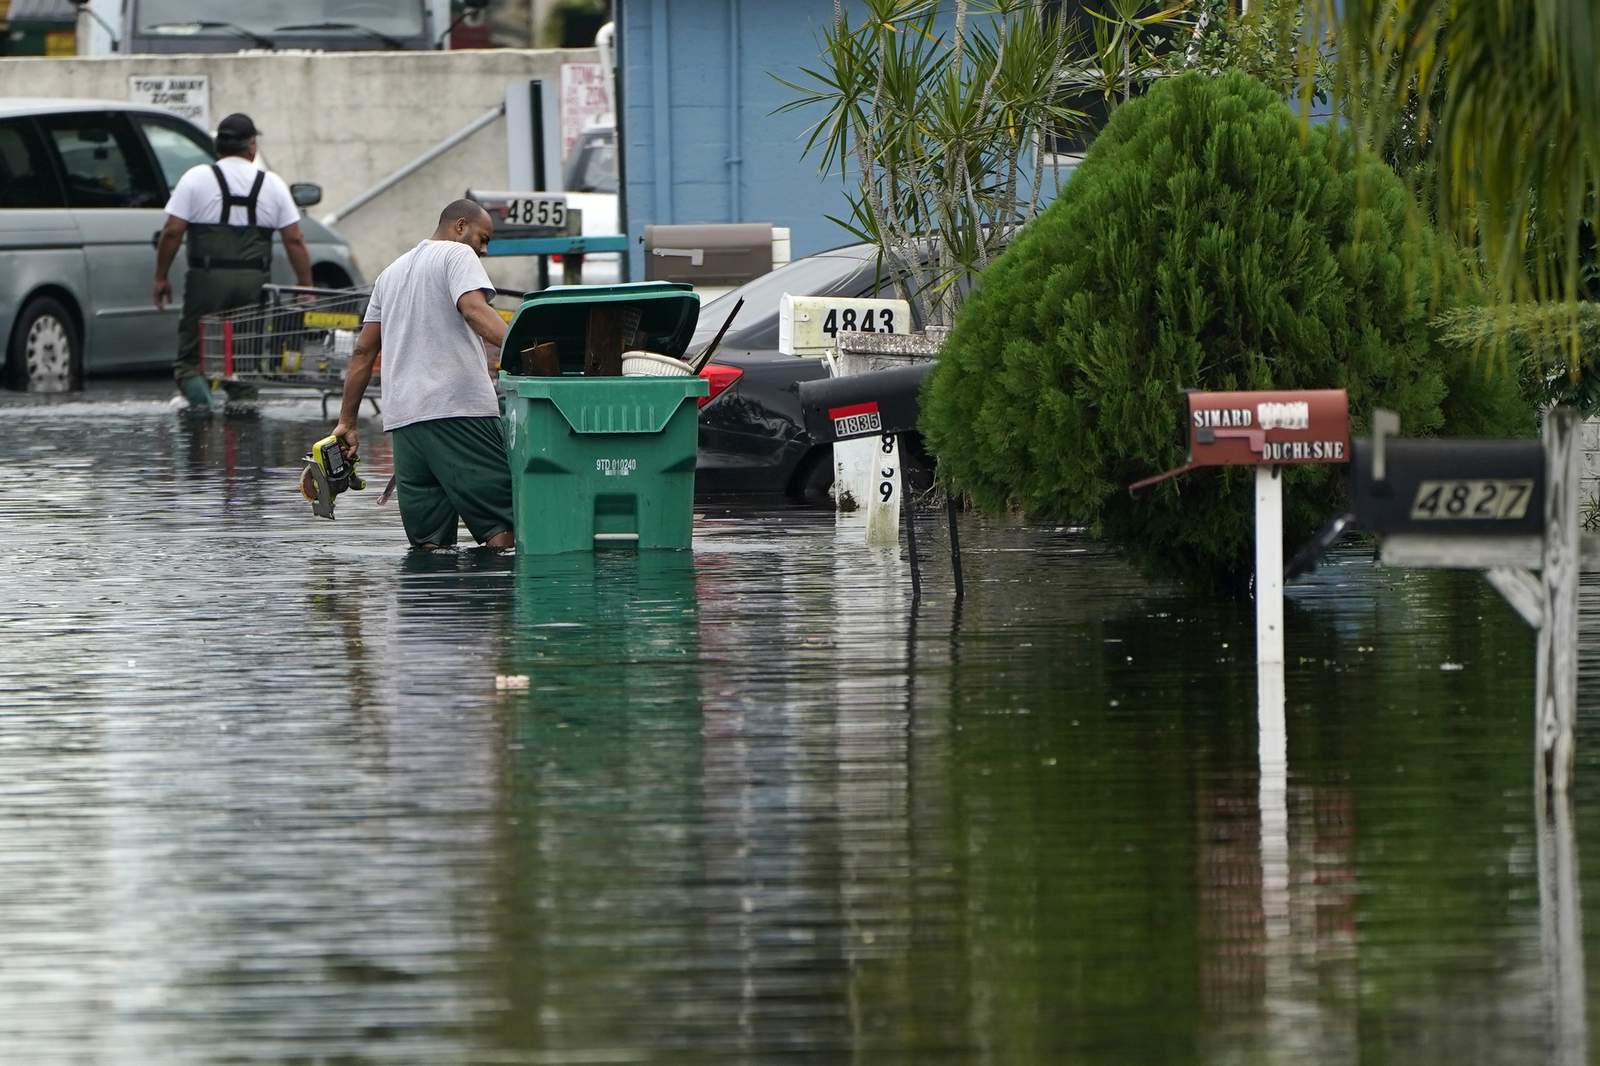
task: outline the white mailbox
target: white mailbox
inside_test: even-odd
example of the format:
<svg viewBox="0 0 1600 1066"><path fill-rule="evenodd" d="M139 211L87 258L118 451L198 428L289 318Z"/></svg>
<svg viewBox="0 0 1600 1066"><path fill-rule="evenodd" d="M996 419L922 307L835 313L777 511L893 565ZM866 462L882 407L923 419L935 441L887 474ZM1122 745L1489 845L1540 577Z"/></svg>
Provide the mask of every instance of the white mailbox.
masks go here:
<svg viewBox="0 0 1600 1066"><path fill-rule="evenodd" d="M905 300L825 297L799 297L785 294L781 297L778 348L782 354L802 356L820 356L834 349L840 332L907 334L913 332L909 305Z"/></svg>

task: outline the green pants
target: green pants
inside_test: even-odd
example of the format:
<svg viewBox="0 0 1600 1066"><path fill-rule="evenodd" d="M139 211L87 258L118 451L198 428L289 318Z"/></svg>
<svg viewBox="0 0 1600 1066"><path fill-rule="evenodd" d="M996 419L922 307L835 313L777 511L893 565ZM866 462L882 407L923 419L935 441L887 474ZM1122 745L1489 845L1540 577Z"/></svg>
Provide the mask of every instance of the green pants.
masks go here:
<svg viewBox="0 0 1600 1066"><path fill-rule="evenodd" d="M478 544L514 527L510 469L499 417L458 417L414 422L391 432L398 499L405 532L413 545L451 546L456 543L458 522L464 521Z"/></svg>
<svg viewBox="0 0 1600 1066"><path fill-rule="evenodd" d="M181 385L186 379L200 375L200 340L199 319L204 315L257 304L261 297L261 287L270 281L270 274L254 270L207 270L191 269L186 273L183 305L179 328L179 347L174 369L174 379ZM219 374L222 369L220 365L206 367L208 373Z"/></svg>

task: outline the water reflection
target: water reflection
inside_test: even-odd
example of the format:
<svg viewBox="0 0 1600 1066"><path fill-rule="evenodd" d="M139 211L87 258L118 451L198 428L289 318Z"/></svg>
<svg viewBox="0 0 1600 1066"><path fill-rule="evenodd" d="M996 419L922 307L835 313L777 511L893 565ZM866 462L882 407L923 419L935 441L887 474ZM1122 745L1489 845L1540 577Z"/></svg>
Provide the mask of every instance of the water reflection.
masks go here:
<svg viewBox="0 0 1600 1066"><path fill-rule="evenodd" d="M1538 844L1541 944L1550 1003L1550 1062L1564 1066L1588 1063L1586 978L1577 848L1570 793L1539 796Z"/></svg>
<svg viewBox="0 0 1600 1066"><path fill-rule="evenodd" d="M684 1014L704 998L700 977L688 964L703 936L691 919L704 841L692 829L701 819L700 667L695 558L687 552L620 552L518 560L510 633L494 663L512 684L500 706L506 738L500 769L500 851L505 857L494 921L504 966L498 978L504 1009L496 1026L498 1043L577 1061L636 1061L677 1042L692 1046L693 1018Z"/></svg>
<svg viewBox="0 0 1600 1066"><path fill-rule="evenodd" d="M1587 1057L1583 894L1578 856L1594 814L1600 744L1581 721L1574 806L1537 817L1530 805L1533 636L1476 577L1379 571L1353 551L1290 592L1286 672L1256 673L1250 608L1145 583L1109 553L1067 531L963 519L969 596L956 612L947 568L929 563L923 608L913 615L903 554L868 550L828 513L702 503L695 552L525 560L479 551L409 554L396 515L360 493L341 497L337 523L315 522L293 487L299 456L326 427L315 407L188 423L147 401L15 406L0 405L0 922L0 1060L26 1062L1096 1062L1583 1062ZM941 561L941 517L923 516L924 558ZM383 437L372 432L369 474L387 476Z"/></svg>

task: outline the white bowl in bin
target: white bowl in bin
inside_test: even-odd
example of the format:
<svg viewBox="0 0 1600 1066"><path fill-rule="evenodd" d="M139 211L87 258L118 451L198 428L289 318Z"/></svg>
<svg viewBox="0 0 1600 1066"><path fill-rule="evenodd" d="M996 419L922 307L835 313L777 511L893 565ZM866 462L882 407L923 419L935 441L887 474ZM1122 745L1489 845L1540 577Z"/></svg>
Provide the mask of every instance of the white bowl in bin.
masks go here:
<svg viewBox="0 0 1600 1066"><path fill-rule="evenodd" d="M627 376L695 376L692 367L685 361L657 353L639 350L624 352L622 358L622 375Z"/></svg>

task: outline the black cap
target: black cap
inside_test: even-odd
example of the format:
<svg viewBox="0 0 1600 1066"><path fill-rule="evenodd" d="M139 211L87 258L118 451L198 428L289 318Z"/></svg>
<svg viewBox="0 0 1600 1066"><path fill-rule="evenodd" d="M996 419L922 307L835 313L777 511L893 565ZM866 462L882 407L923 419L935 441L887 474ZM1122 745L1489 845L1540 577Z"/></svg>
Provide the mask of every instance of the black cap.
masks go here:
<svg viewBox="0 0 1600 1066"><path fill-rule="evenodd" d="M217 127L217 139L241 144L260 134L250 117L242 113L234 113L222 118Z"/></svg>

